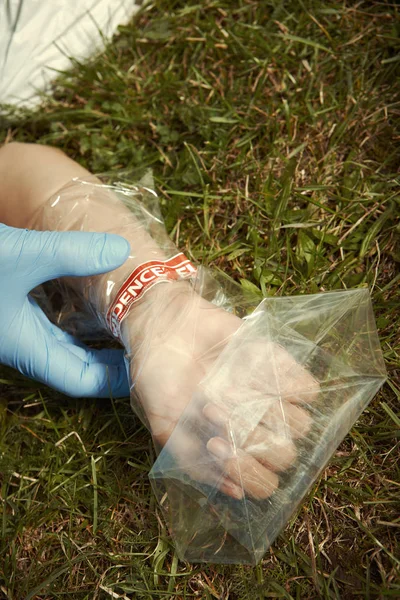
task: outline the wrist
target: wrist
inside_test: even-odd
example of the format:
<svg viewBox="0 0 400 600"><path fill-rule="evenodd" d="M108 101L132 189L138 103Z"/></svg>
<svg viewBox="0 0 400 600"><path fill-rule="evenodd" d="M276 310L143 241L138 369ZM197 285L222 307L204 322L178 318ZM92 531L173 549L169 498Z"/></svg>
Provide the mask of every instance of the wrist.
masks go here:
<svg viewBox="0 0 400 600"><path fill-rule="evenodd" d="M178 328L193 301L194 292L190 282L184 280L176 281L163 280L158 283L148 290L138 302L133 305L121 324L121 339L128 352L145 341L161 343L167 339L168 335L172 335L174 327Z"/></svg>
<svg viewBox="0 0 400 600"><path fill-rule="evenodd" d="M156 285L133 307L122 323L121 332L121 338L129 356L133 358L132 367L136 369L140 363L147 359L155 348L168 347L172 353L186 354L194 360L201 362L205 359L209 360L211 355L216 357L241 324L241 320L203 298L195 292L190 282L184 280Z"/></svg>

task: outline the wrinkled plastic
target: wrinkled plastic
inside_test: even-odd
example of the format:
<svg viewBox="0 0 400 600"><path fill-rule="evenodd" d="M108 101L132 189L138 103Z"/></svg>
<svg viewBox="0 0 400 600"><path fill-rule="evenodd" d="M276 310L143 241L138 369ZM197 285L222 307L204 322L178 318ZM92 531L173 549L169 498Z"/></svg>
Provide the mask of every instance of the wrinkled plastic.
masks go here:
<svg viewBox="0 0 400 600"><path fill-rule="evenodd" d="M368 290L364 289L279 298L266 298L256 307L237 285L198 266L196 274L185 280L163 281L151 288L131 309L121 325L121 338L125 348L133 409L151 431L158 456L149 476L180 557L193 562L257 563L285 525L341 441L384 382L386 375ZM109 213L107 231L122 234L145 249L146 260L170 258L178 253L165 231L154 192L145 186L108 185L76 180L58 192L36 216L33 225L38 228L96 230ZM87 278L79 288L74 284L74 300L65 288L63 294L74 311L89 308L103 329L107 328L107 311L130 271L138 267L139 255L134 250L124 268L100 278Z"/></svg>
<svg viewBox="0 0 400 600"><path fill-rule="evenodd" d="M257 563L278 535L355 421L385 381L385 371L375 326L368 289L286 298L266 298L242 325L201 383L195 396L157 460L150 473L154 489L170 524L180 555L192 561ZM253 443L253 455L287 453L290 443L295 446L297 455L288 467L280 472L278 487L267 498L257 498L247 493L237 500L222 495L216 488L187 477L188 470L175 449L183 433L203 449L201 464L202 470L209 470L222 463L206 451L208 439L221 434L221 428L208 422L200 424L204 406L211 401L226 412L226 437L231 443L231 460L240 472L241 448L260 424L266 430L263 446L259 436ZM310 372L319 385L318 390L300 382L296 390L287 380L296 374L281 368L285 350ZM302 434L303 423L291 429L289 409L294 406L302 408L310 419L309 430ZM249 477L243 467L239 477Z"/></svg>

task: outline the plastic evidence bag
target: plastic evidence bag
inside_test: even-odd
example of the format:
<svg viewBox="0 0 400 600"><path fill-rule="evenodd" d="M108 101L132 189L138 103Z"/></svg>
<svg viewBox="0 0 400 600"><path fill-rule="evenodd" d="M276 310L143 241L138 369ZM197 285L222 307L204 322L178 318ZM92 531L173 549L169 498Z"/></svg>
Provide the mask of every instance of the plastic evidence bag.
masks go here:
<svg viewBox="0 0 400 600"><path fill-rule="evenodd" d="M62 285L64 305L59 321L73 322L71 315L88 309L98 325L125 345L132 408L150 430L158 456L150 473L150 480L180 557L193 562L257 563L286 524L346 434L385 381L386 375L369 293L366 288L290 297L267 297L256 307L236 284L222 276L195 264L176 248L167 235L154 192L146 186L104 183L95 178L85 181L77 179L58 191L35 216L31 226L38 229L106 231L124 235L131 243L132 252L124 266L111 273Z"/></svg>

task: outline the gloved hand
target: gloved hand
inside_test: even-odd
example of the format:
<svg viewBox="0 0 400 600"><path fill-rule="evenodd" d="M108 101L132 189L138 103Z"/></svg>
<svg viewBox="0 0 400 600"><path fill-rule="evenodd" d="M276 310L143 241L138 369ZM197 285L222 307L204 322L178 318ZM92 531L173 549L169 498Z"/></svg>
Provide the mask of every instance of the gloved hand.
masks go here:
<svg viewBox="0 0 400 600"><path fill-rule="evenodd" d="M129 255L129 243L122 237L110 234L79 232L42 232L11 228L0 223L0 363L18 369L22 374L46 384L68 395L78 397L107 397L111 393L114 397L129 395L129 388L122 350L95 350L87 348L76 339L51 323L29 294L32 289L46 281L65 276L87 276L108 272L123 264Z"/></svg>

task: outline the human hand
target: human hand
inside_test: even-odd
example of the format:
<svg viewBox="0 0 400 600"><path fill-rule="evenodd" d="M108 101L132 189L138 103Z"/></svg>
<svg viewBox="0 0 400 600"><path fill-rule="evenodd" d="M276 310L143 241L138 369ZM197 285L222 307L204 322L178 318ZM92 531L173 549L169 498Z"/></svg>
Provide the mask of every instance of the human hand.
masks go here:
<svg viewBox="0 0 400 600"><path fill-rule="evenodd" d="M157 448L168 448L157 468L173 464L177 472L188 475L194 480L213 486L233 498L240 499L246 494L255 499L265 499L272 495L279 484L279 475L295 464L297 457L296 442L306 436L312 425L311 416L305 407L315 402L319 393L319 386L310 373L282 347L257 334L257 326L240 333L244 322L232 314L217 307L190 290L185 282L155 286L128 315L121 326L130 367L133 401L136 411L150 430Z"/></svg>
<svg viewBox="0 0 400 600"><path fill-rule="evenodd" d="M96 275L110 271L123 264L129 254L129 243L118 235L75 231L67 232L34 231L12 228L0 223L0 363L17 369L23 374L70 396L85 397L129 396L129 388L122 350L93 350L83 345L79 340L63 331L49 321L47 317L29 294L32 289L49 280L66 276L70 277Z"/></svg>

